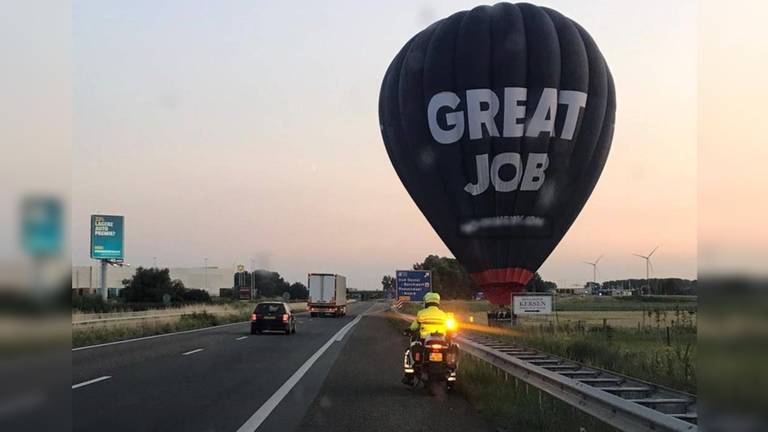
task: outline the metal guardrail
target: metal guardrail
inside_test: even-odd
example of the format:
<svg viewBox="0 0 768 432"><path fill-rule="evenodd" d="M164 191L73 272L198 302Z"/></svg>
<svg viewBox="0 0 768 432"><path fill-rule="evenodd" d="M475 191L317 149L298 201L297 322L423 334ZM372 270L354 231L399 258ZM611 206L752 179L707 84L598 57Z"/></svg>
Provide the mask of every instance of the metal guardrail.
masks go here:
<svg viewBox="0 0 768 432"><path fill-rule="evenodd" d="M472 333L466 336L459 336L455 338L461 350L538 389L612 426L625 431L697 431L696 397L692 395L582 364L482 334ZM409 320L415 317L394 311L402 319Z"/></svg>
<svg viewBox="0 0 768 432"><path fill-rule="evenodd" d="M91 319L74 321L72 323L73 326L102 323L137 320L151 319L172 318L192 314L196 312L203 312L201 311L188 311L186 312L168 314L144 315L138 315L118 317L112 317Z"/></svg>

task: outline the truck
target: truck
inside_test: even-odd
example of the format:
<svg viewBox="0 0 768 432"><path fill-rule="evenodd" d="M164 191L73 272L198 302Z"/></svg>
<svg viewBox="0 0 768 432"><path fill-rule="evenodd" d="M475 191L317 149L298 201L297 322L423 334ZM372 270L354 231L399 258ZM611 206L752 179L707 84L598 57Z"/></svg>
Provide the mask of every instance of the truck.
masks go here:
<svg viewBox="0 0 768 432"><path fill-rule="evenodd" d="M347 295L346 278L342 275L326 273L308 273L308 285L309 297L307 305L310 312L311 317L315 317L327 315L331 315L335 317L340 317L346 314Z"/></svg>

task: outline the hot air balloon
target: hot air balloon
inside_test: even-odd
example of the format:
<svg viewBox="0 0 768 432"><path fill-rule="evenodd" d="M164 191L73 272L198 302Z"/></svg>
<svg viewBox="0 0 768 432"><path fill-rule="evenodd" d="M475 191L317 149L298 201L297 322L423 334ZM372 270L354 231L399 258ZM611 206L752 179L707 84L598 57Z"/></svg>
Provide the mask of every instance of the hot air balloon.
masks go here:
<svg viewBox="0 0 768 432"><path fill-rule="evenodd" d="M595 42L581 26L554 10L527 4L502 3L459 12L432 24L409 40L390 64L382 83L379 104L381 134L391 161L405 188L442 240L494 304L510 304L511 294L521 290L563 237L587 201L607 160L614 128L615 92L611 74Z"/></svg>

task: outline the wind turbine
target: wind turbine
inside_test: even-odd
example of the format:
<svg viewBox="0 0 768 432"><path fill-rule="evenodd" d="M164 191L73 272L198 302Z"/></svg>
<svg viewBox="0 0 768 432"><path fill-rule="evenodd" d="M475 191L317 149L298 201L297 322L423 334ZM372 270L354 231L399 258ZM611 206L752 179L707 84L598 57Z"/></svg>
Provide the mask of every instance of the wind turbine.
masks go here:
<svg viewBox="0 0 768 432"><path fill-rule="evenodd" d="M591 262L583 261L584 264L591 265L593 268L593 281L596 285L597 281L596 282L597 265L600 260L601 260L604 255L601 254L594 262Z"/></svg>
<svg viewBox="0 0 768 432"><path fill-rule="evenodd" d="M646 262L646 284L648 288L648 289L650 293L650 285L649 278L650 270L652 266L650 259L653 254L659 247L660 246L657 246L646 256L638 254L632 254L645 260Z"/></svg>

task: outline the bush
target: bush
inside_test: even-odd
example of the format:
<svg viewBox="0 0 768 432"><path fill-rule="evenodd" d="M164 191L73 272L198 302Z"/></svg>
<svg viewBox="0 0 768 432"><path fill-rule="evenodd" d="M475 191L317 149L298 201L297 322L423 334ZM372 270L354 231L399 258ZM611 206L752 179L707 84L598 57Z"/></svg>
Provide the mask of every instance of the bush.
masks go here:
<svg viewBox="0 0 768 432"><path fill-rule="evenodd" d="M615 429L593 417L582 412L513 377L508 377L502 372L488 364L469 355L461 354L460 377L458 389L480 413L485 418L495 426L497 431L545 431L552 432L586 430L591 431L614 431Z"/></svg>
<svg viewBox="0 0 768 432"><path fill-rule="evenodd" d="M610 370L636 378L691 393L697 392L696 368L696 336L695 327L672 327L670 345L666 345L666 328L647 327L643 329L619 329L608 326L605 331L600 327L589 328L584 331L564 332L562 327L550 331L545 327L537 331L530 331L515 338L516 342L544 352L563 357L599 368Z"/></svg>
<svg viewBox="0 0 768 432"><path fill-rule="evenodd" d="M183 296L183 301L194 302L210 302L211 298L207 291L200 289L190 289L184 291Z"/></svg>
<svg viewBox="0 0 768 432"><path fill-rule="evenodd" d="M85 313L105 313L110 312L114 309L114 304L104 300L100 295L94 294L88 294L90 295L74 296L72 298L72 308Z"/></svg>
<svg viewBox="0 0 768 432"><path fill-rule="evenodd" d="M126 325L102 327L75 328L72 332L72 347L78 347L162 334L227 324L248 320L246 312L229 314L225 316L218 316L205 312L195 313L183 315L178 321L170 323L146 323L139 325Z"/></svg>

